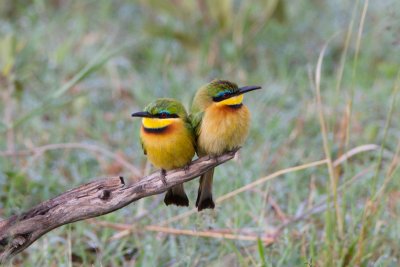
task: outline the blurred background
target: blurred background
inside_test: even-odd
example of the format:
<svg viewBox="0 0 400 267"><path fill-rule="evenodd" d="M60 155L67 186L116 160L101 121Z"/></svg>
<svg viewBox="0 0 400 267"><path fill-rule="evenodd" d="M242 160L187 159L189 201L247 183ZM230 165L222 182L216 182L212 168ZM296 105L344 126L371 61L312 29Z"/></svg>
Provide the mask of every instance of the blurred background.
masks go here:
<svg viewBox="0 0 400 267"><path fill-rule="evenodd" d="M143 155L138 137L140 122L129 116L159 96L181 99L187 108L197 88L215 78L228 79L241 85L261 85L264 90L246 95L245 101L252 113L251 132L237 159L216 168L214 192L216 198L221 197L214 211L193 212L198 180L185 184L191 203L189 208L165 207L160 196L149 197L106 216L61 227L44 236L16 258L13 264L22 266L247 266L398 266L400 255L400 200L399 159L400 113L395 101L399 90L400 48L400 2L395 0L369 1L320 0L190 1L177 0L119 1L16 0L0 2L0 218L5 218L81 184L100 177L122 175L131 181L154 170ZM333 164L314 163L327 157L332 159ZM327 43L323 59L318 67L318 57ZM318 88L321 92L321 102L316 101ZM222 233L231 234L231 238L219 238ZM235 190L256 181L257 185ZM300 170L289 168L301 165Z"/></svg>

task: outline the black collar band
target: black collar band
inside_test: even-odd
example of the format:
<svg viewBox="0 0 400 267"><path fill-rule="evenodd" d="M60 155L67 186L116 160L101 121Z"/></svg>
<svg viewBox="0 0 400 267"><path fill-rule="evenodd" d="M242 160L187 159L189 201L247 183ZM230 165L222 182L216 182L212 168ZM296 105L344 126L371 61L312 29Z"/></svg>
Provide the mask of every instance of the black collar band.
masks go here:
<svg viewBox="0 0 400 267"><path fill-rule="evenodd" d="M228 107L234 109L238 109L242 107L244 105L241 103L239 104L231 105L227 105Z"/></svg>
<svg viewBox="0 0 400 267"><path fill-rule="evenodd" d="M166 126L158 128L147 128L143 126L144 131L148 133L161 133L165 131L168 127L169 126Z"/></svg>

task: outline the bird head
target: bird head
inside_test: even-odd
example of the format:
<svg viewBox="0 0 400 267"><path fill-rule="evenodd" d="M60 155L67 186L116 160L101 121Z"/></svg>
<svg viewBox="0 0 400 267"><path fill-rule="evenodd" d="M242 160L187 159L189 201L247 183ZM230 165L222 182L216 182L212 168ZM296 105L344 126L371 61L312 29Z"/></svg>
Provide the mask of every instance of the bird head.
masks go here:
<svg viewBox="0 0 400 267"><path fill-rule="evenodd" d="M261 86L251 86L239 87L234 83L229 81L223 80L214 80L200 89L198 93L200 97L202 103L198 103L203 107L212 105L213 104L217 106L227 106L235 108L238 108L242 106L243 94L251 91L261 89Z"/></svg>
<svg viewBox="0 0 400 267"><path fill-rule="evenodd" d="M185 109L183 105L178 101L174 99L166 98L162 98L156 100L145 107L144 111L137 112L132 114L132 117L142 117L142 125L146 128L150 129L154 129L163 128L177 121L187 119L187 114Z"/></svg>

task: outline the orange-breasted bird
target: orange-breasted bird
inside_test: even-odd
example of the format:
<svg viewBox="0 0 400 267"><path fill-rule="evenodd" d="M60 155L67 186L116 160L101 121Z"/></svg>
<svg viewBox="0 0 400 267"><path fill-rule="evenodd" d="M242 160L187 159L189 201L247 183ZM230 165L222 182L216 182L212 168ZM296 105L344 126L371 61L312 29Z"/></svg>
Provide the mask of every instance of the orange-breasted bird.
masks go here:
<svg viewBox="0 0 400 267"><path fill-rule="evenodd" d="M153 165L161 169L163 175L165 175L165 171L186 166L190 163L195 153L195 138L193 129L188 118L187 112L182 104L178 100L166 98L161 98L149 104L143 111L131 114L134 117L143 117L140 133L140 137L144 153ZM179 206L188 206L189 202L182 183L169 189L165 196L164 201L166 205L173 204Z"/></svg>
<svg viewBox="0 0 400 267"><path fill-rule="evenodd" d="M247 86L239 88L235 83L223 80L215 80L200 88L194 97L191 109L190 119L195 132L197 145L196 149L199 156L207 155L216 156L223 154L225 152L233 150L243 144L248 134L250 118L250 114L248 108L242 103L243 99L243 94L255 90L262 88L259 86ZM196 204L198 211L208 208L213 209L215 206L212 195L212 187L214 168L201 175Z"/></svg>

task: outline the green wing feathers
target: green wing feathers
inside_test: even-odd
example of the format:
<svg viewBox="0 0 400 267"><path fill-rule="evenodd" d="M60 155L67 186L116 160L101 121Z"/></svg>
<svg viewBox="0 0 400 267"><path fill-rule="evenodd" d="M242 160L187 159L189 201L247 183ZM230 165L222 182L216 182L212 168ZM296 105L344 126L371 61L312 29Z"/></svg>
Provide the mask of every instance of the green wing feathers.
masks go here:
<svg viewBox="0 0 400 267"><path fill-rule="evenodd" d="M186 129L190 132L190 138L194 147L195 147L195 151L196 149L196 134L190 120L190 118L187 118L187 122L186 120L185 125Z"/></svg>
<svg viewBox="0 0 400 267"><path fill-rule="evenodd" d="M198 113L191 114L189 117L189 119L193 128L196 138L196 140L199 135L200 131L201 123L203 116L204 112L196 112Z"/></svg>

